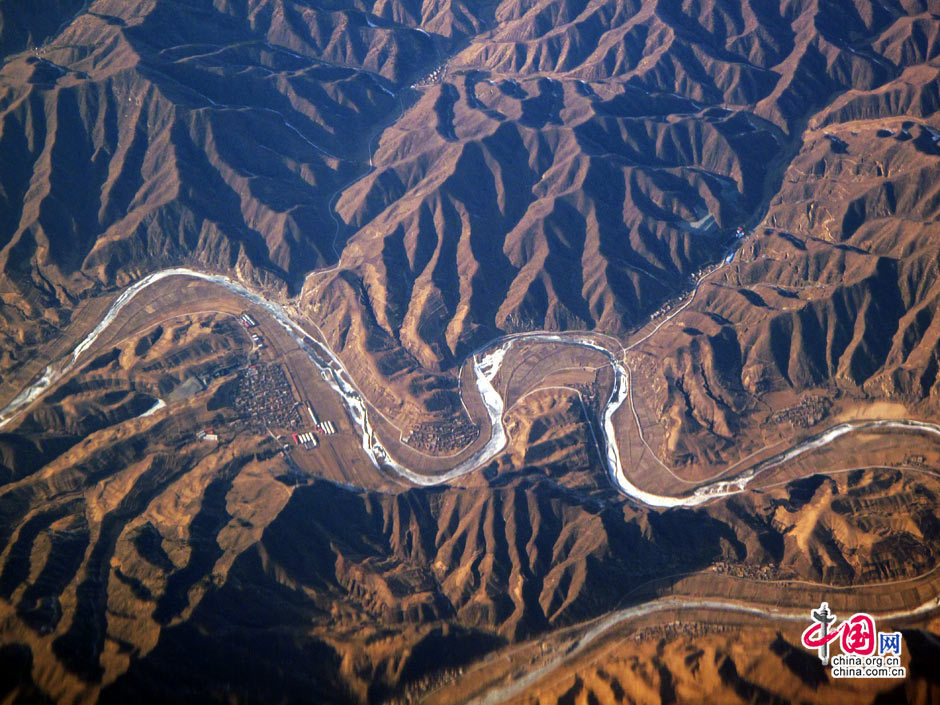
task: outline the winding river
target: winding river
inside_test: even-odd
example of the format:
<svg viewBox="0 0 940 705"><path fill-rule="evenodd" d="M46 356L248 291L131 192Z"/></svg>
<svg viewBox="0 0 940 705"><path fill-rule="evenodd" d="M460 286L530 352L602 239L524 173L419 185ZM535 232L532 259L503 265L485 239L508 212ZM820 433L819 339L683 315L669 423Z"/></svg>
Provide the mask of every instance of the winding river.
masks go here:
<svg viewBox="0 0 940 705"><path fill-rule="evenodd" d="M226 276L204 273L181 267L158 271L129 286L115 301L100 322L74 349L70 355L48 366L35 382L23 389L0 413L0 430L12 422L35 401L72 371L80 359L132 299L147 287L168 277L183 276L199 279L216 284L264 309L284 328L307 355L333 390L341 397L360 433L363 449L376 466L389 468L415 485L428 486L441 484L482 467L504 450L508 439L503 421L504 401L493 384L506 353L519 340L581 346L600 352L607 358L614 372L614 384L603 413L603 448L611 481L626 495L639 502L655 507L687 507L700 505L713 499L743 492L761 473L829 443L849 433L868 430L904 430L940 436L940 426L922 421L902 420L861 421L841 423L774 456L731 478L707 483L685 496L659 495L642 490L629 480L622 463L613 419L617 411L628 398L630 379L622 360L584 334L536 333L516 334L497 339L471 356L476 385L488 416L491 432L486 444L446 473L426 475L407 468L393 456L376 435L370 421L366 402L339 359L324 343L320 343L290 317L284 308Z"/></svg>

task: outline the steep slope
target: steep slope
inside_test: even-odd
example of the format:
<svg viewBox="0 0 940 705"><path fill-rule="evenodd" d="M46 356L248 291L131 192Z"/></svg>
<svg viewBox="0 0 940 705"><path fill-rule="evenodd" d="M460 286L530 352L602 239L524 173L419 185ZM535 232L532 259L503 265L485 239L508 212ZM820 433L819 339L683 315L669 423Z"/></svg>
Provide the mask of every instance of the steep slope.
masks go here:
<svg viewBox="0 0 940 705"><path fill-rule="evenodd" d="M3 57L30 49L36 49L65 25L82 9L83 3L79 0L39 0L28 7L20 3L7 5L0 9L0 52Z"/></svg>
<svg viewBox="0 0 940 705"><path fill-rule="evenodd" d="M49 339L79 301L170 263L193 263L203 268L235 272L245 280L287 291L298 288L305 272L335 260L337 225L330 211L333 195L366 167L370 137L400 105L390 89L431 62L436 53L432 39L417 29L388 20L373 28L361 11L338 12L264 2L251 10L200 3L120 3L101 1L92 3L35 51L9 56L0 68L0 158L5 166L0 179L0 262L5 351ZM62 11L50 9L34 18L37 25L58 21ZM45 310L65 309L58 319L44 320ZM354 44L350 17L358 24Z"/></svg>
<svg viewBox="0 0 940 705"><path fill-rule="evenodd" d="M703 508L662 512L631 506L607 486L572 485L573 473L599 472L595 460L583 457L548 473L507 456L470 487L369 492L313 478L285 481L289 465L272 441L238 435L217 448L193 438L191 428L206 425L208 391L165 416L134 418L127 401L78 440L73 435L84 403L95 401L88 388L68 386L3 437L3 461L16 471L0 490L4 549L0 554L0 577L5 643L20 645L15 653L0 656L4 668L27 652L39 667L26 680L57 701L78 696L119 703L134 695L148 702L217 702L230 690L246 701L304 702L315 696L339 702L380 702L450 675L496 649L600 615L668 590L682 577L701 570L719 596L757 589L769 601L804 599L786 590L787 581L802 580L837 586L914 579L935 567L939 530L936 477L893 470L860 472L831 479L819 476ZM872 610L893 606L897 594L886 594L867 605ZM578 416L553 410L555 426ZM33 426L45 417L48 430L38 435ZM183 340L187 347L197 344L196 330Z"/></svg>
<svg viewBox="0 0 940 705"><path fill-rule="evenodd" d="M12 55L2 68L5 97L0 152L14 168L3 172L0 238L4 304L8 348L48 340L68 318L47 313L171 263L190 262L289 293L299 290L306 274L338 260L338 268L306 282L306 307L338 349L359 326L350 356L360 356L363 340L385 339L378 349L392 352L394 374L433 376L419 386L455 384L434 376L497 333L535 328L596 328L623 335L684 286L692 273L721 256L725 235L760 212L778 182L777 171L798 148L803 126L832 96L847 91L879 91L908 67L931 59L929 40L907 47L904 36L920 37L929 18L921 7L893 8L861 0L846 13L827 3L799 2L777 11L751 5L593 2L582 7L563 3L381 3L329 7L303 2L124 4L99 0L69 21L34 54ZM426 414L451 413L451 403L438 408L418 394ZM59 8L37 16L41 25L67 12ZM375 386L389 375L363 369ZM206 42L202 26L213 26L215 40Z"/></svg>
<svg viewBox="0 0 940 705"><path fill-rule="evenodd" d="M925 56L909 50L898 65L878 52L898 54L897 35L930 19L921 8L899 9L862 1L845 13L828 3L794 3L779 12L753 5L595 2L584 5L503 2L495 9L494 21L417 87L422 95L382 137L374 156L375 170L343 192L336 205L349 241L337 268L311 276L303 298L331 342L356 365L362 340L382 339L382 351L398 348L408 363L392 367L394 375L406 368L445 372L469 352L499 333L539 329L596 329L623 336L690 283L691 276L721 257L736 225L758 220L778 189L785 165L801 150L806 124L837 95L832 107L854 95L889 93ZM362 373L384 387L392 375L364 369Z"/></svg>
<svg viewBox="0 0 940 705"><path fill-rule="evenodd" d="M740 458L854 414L936 418L940 396L938 184L940 34L932 6L921 0L791 0L775 8L760 0L330 0L93 0L85 5L45 0L30 13L11 5L0 10L0 397L4 404L73 339L96 324L117 292L153 270L180 264L232 276L281 303L340 356L376 416L404 434L472 417L468 356L503 333L590 329L627 345L631 397L615 420L631 479L640 469L689 487ZM907 451L905 435L861 439L874 449L852 473L815 456L779 481L693 509L653 510L617 493L598 449L603 398L584 402L583 387L610 372L606 356L573 386L519 384L505 417L509 445L491 463L440 488L418 488L369 462L348 426L314 453L268 427L239 380L257 372L259 350L290 366L275 334L256 339L237 320L245 303L198 296L183 314L141 297L126 335L123 329L0 432L0 699L65 702L395 702L459 681L463 669L509 662L511 679L535 663L512 660L525 638L560 644L567 629L661 595L705 595L802 610L809 590L847 600L864 588L865 609L906 610L934 598L940 527L936 457ZM529 695L542 702L660 701L695 695L780 702L809 687L818 701L863 701L878 693L830 690L787 638L758 631L748 637L759 656L706 629L690 637L659 633ZM306 413L294 390L323 381L308 369L310 379L283 379L290 413ZM934 692L921 668L912 695Z"/></svg>
<svg viewBox="0 0 940 705"><path fill-rule="evenodd" d="M842 705L864 705L889 702L926 704L936 700L937 688L930 666L939 654L933 634L917 630L904 630L904 652L911 654L907 667L910 675L903 683L892 679L860 679L853 681L831 678L815 656L799 646L799 628L777 630L738 624L718 625L671 623L644 627L602 651L548 678L532 692L506 702L548 705L575 702L587 702L608 705L625 702L641 704L699 702L730 703L838 703Z"/></svg>
<svg viewBox="0 0 940 705"><path fill-rule="evenodd" d="M760 401L780 392L844 397L856 404L889 399L928 416L936 412L940 394L937 377L940 333L935 321L939 295L936 169L940 165L937 67L934 62L906 69L901 77L873 91L851 90L813 118L762 223L726 269L707 283L683 320L689 331L663 369L665 395L658 400L664 417L674 420L667 434L667 444L676 461L689 461L689 448L700 443L715 449L729 448L736 433L744 433L762 418ZM899 28L891 26L885 36L895 35ZM713 422L718 417L728 419L723 425Z"/></svg>

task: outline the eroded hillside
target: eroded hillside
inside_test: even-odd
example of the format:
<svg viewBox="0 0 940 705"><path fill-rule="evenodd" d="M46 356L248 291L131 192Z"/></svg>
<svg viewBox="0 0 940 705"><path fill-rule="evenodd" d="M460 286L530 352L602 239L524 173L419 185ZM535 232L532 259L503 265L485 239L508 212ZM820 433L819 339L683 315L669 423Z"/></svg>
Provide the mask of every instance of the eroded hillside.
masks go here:
<svg viewBox="0 0 940 705"><path fill-rule="evenodd" d="M544 672L552 678L520 696L536 703L716 700L785 702L810 687L819 702L932 697L930 633L906 630L912 686L842 690L786 632L743 617L730 636L696 599L798 613L827 598L839 609L900 614L893 626L937 629L918 609L936 598L940 456L930 431L865 429L775 465L731 496L662 511L618 490L608 448L617 447L626 479L669 500L806 445L834 424L877 418L937 420L940 363L938 203L940 24L926 0L785 1L561 0L218 0L50 1L0 9L0 559L0 686L0 700L75 702L458 702ZM626 620L632 645L613 644L592 663L577 661L600 621L667 598L679 601L665 627ZM226 276L243 288L176 277L144 290L79 354L69 357L132 283L173 265ZM589 330L590 338L519 339L489 355L506 363L487 379L473 356L504 335ZM441 482L500 429L506 439L479 463ZM502 405L490 419L484 378ZM617 413L604 417L615 394L628 389ZM37 394L7 413L24 388ZM271 301L297 326L278 324ZM375 437L395 452L376 456Z"/></svg>

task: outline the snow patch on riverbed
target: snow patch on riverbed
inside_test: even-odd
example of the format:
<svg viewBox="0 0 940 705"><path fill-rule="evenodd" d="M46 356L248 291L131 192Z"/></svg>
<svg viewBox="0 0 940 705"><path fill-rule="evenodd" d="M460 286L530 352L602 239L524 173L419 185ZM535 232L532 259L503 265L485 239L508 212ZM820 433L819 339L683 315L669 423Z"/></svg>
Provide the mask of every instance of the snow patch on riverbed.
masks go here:
<svg viewBox="0 0 940 705"><path fill-rule="evenodd" d="M150 416L154 414L163 408L167 406L164 400L158 399L156 403L150 408L138 416L137 418L145 418Z"/></svg>

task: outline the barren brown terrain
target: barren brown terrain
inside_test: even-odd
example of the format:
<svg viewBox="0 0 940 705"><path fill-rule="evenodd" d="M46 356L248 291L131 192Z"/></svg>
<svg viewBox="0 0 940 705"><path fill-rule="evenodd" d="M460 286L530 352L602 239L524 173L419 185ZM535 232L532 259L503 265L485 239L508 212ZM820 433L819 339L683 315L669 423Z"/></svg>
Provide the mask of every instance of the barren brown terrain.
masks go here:
<svg viewBox="0 0 940 705"><path fill-rule="evenodd" d="M925 0L795 0L775 6L756 0L245 0L47 0L0 5L0 703L822 703L936 703L940 581L940 232L940 8ZM865 610L902 635L906 679L837 680L799 640L811 610L825 600L842 616Z"/></svg>

